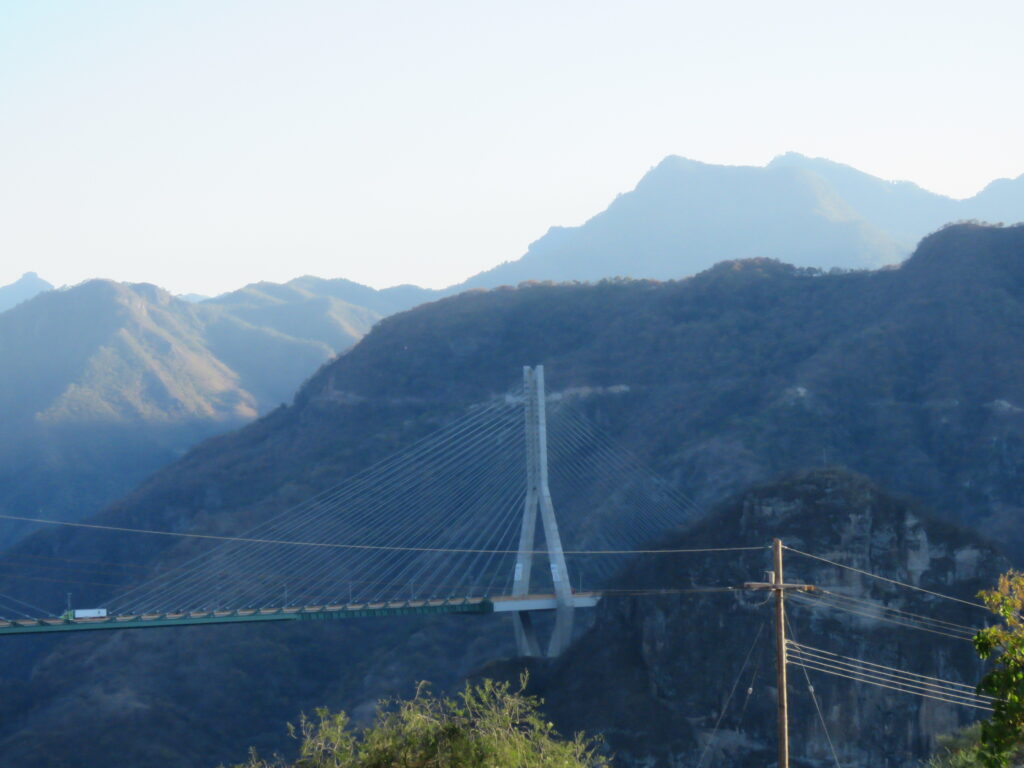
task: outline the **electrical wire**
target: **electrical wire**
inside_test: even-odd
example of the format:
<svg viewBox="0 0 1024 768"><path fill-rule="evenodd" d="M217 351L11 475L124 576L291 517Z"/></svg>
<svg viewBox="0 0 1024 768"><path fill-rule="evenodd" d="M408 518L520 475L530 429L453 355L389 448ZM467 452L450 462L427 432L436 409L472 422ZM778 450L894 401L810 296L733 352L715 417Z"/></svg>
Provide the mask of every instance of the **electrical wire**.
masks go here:
<svg viewBox="0 0 1024 768"><path fill-rule="evenodd" d="M880 604L869 604L865 607L856 602L853 606L826 596L800 595L806 601L813 601L833 608L842 611L865 617L914 628L940 635L969 640L977 633L977 629L964 626L949 626L940 620L909 613L905 615L897 609L892 609Z"/></svg>
<svg viewBox="0 0 1024 768"><path fill-rule="evenodd" d="M739 682L748 664L754 649L756 647L763 632L766 622L763 621L760 626L739 670L728 695L726 701L721 710L717 719L711 735L704 749L695 768L701 768L705 758L715 741L718 731L730 704Z"/></svg>
<svg viewBox="0 0 1024 768"><path fill-rule="evenodd" d="M859 668L866 673L876 673L891 676L895 678L904 678L910 682L919 681L939 689L945 689L952 693L970 695L989 700L991 697L976 695L974 686L967 684L912 672L905 670L839 654L810 646L800 644L794 641L787 641L794 651L807 656L819 658L826 662L849 667L855 669Z"/></svg>
<svg viewBox="0 0 1024 768"><path fill-rule="evenodd" d="M880 615L829 602L821 598L816 598L804 593L795 593L790 596L797 604L811 605L816 608L830 608L877 621L880 621L965 642L971 642L971 637L964 634L957 634L936 629L917 622L907 621Z"/></svg>
<svg viewBox="0 0 1024 768"><path fill-rule="evenodd" d="M232 542L312 547L335 549L380 551L425 552L457 554L519 554L519 549L482 549L449 547L422 547L321 542L255 538L235 536L166 531L26 517L0 514L0 519L18 520L48 524L119 532ZM695 553L753 551L768 549L767 545L754 546L693 548L629 549L597 549L563 550L563 554L577 556L644 555L661 555ZM535 555L549 555L552 551L545 549L534 549L524 553Z"/></svg>
<svg viewBox="0 0 1024 768"><path fill-rule="evenodd" d="M841 594L816 586L814 592L823 594L840 601L846 601L864 605L884 611L896 613L911 619L915 619L934 624L953 630L962 630L973 635L980 631L981 627L966 625L911 612L889 606L870 600Z"/></svg>
<svg viewBox="0 0 1024 768"><path fill-rule="evenodd" d="M987 711L991 711L991 707L987 705L977 704L945 697L924 693L893 685L886 684L854 675L843 673L831 667L819 666L801 661L791 661L794 666L803 666L809 669L858 682L913 695L950 704L965 706Z"/></svg>
<svg viewBox="0 0 1024 768"><path fill-rule="evenodd" d="M842 768L834 745L825 720L813 686L810 681L809 674L806 668L802 668L808 690L815 707L819 720L821 724L834 761L837 768ZM789 616L785 616L785 622L789 633L793 638L793 644L796 645L796 636L788 617Z"/></svg>
<svg viewBox="0 0 1024 768"><path fill-rule="evenodd" d="M790 651L791 664L840 676L849 676L861 682L893 687L907 693L929 697L938 697L949 703L991 709L991 699L955 686L962 685L951 681L934 682L935 678L931 678L904 670L889 672L881 667L859 659L852 663L836 659L835 655L800 646L791 642L787 646Z"/></svg>
<svg viewBox="0 0 1024 768"><path fill-rule="evenodd" d="M784 549L788 550L796 554L811 558L841 568L909 589L925 593L948 600L984 610L988 610L986 606L980 603L966 600L949 595L883 576L861 569L831 560L784 545Z"/></svg>

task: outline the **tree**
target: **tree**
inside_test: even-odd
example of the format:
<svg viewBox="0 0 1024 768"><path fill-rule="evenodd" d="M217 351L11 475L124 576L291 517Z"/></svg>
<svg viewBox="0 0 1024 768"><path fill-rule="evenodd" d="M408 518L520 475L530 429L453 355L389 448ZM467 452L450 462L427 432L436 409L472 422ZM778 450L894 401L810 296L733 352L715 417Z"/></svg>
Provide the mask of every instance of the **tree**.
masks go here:
<svg viewBox="0 0 1024 768"><path fill-rule="evenodd" d="M513 691L509 684L486 680L478 685L467 685L455 699L431 697L425 684L419 685L414 699L380 703L373 726L353 731L346 715L317 709L315 720L302 717L297 728L290 726L291 735L300 742L298 759L290 763L280 756L265 761L252 751L247 762L235 768L606 768L611 764L596 751L597 742L580 734L563 741L538 711L539 700L524 693L526 678L522 677L519 689Z"/></svg>
<svg viewBox="0 0 1024 768"><path fill-rule="evenodd" d="M1012 570L1000 576L997 589L980 592L979 596L990 610L1001 618L1002 623L982 629L973 638L975 649L983 659L992 659L995 665L982 679L977 688L978 693L993 697L993 715L981 724L978 753L982 765L986 768L1006 768L1021 751L1024 740L1024 613L1024 573Z"/></svg>

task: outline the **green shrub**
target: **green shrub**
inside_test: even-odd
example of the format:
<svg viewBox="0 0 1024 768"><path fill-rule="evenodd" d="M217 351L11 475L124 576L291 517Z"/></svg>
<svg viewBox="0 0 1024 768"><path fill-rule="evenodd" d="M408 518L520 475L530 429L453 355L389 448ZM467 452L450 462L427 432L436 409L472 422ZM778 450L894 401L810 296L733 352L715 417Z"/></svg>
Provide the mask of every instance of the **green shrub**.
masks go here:
<svg viewBox="0 0 1024 768"><path fill-rule="evenodd" d="M266 761L253 752L242 768L605 768L611 764L596 751L597 742L578 733L571 739L562 739L538 711L539 700L524 694L526 678L514 692L508 684L487 680L478 685L467 685L455 699L433 697L422 683L411 700L381 702L373 726L353 731L345 713L331 713L325 709L317 710L315 720L302 716L298 727L290 726L291 733L300 743L298 758L292 763L279 756Z"/></svg>

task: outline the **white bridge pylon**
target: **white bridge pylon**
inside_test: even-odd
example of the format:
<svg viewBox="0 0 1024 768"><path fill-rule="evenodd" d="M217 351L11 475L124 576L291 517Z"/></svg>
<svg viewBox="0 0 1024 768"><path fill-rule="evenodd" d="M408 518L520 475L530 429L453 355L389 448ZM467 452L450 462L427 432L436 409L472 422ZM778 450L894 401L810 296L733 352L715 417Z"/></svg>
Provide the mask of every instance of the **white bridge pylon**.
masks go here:
<svg viewBox="0 0 1024 768"><path fill-rule="evenodd" d="M547 647L547 655L554 658L568 648L571 639L575 604L549 486L544 375L543 366L524 367L526 456L527 462L527 485L512 590L513 598L529 595L533 562L535 556L536 522L539 511L542 522L547 553L554 590L555 625ZM528 611L522 610L512 613L518 653L522 656L540 656L541 652L532 618Z"/></svg>

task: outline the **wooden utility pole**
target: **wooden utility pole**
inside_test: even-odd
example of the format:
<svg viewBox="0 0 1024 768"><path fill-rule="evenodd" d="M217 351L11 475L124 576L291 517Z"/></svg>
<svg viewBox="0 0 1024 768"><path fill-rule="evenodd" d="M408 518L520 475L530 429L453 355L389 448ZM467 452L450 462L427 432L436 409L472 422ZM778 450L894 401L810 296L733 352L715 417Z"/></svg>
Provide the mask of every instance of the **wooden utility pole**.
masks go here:
<svg viewBox="0 0 1024 768"><path fill-rule="evenodd" d="M778 730L778 742L779 768L789 768L788 707L787 663L785 637L785 619L782 542L777 537L773 542L773 556L775 591L776 656L777 670Z"/></svg>
<svg viewBox="0 0 1024 768"><path fill-rule="evenodd" d="M814 586L806 584L785 584L783 576L783 545L781 539L775 538L772 543L774 569L769 582L749 582L744 584L745 589L772 590L775 595L775 623L777 678L778 742L778 768L790 768L789 752L788 721L787 653L786 648L784 594L788 590L812 591Z"/></svg>

